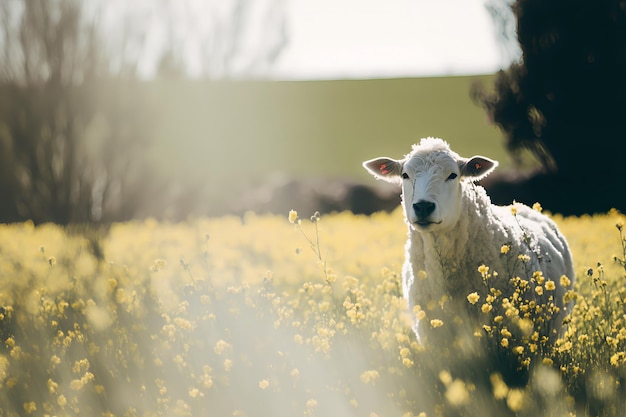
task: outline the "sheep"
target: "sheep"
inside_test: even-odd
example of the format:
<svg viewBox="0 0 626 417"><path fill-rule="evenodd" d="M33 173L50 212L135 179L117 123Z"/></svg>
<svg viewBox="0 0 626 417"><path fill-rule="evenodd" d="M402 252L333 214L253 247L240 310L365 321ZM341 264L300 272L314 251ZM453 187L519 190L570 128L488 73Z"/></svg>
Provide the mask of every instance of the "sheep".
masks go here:
<svg viewBox="0 0 626 417"><path fill-rule="evenodd" d="M452 321L457 323L467 317L485 321L488 316L503 315L517 302L544 304L550 308L543 310L544 317L534 323L541 335L553 341L561 334L564 319L571 308L571 302L565 302L564 297L574 281L574 270L571 253L567 241L559 231L555 223L539 211L518 203L505 207L493 205L483 188L475 183L494 170L498 162L482 156L463 158L451 150L449 145L441 139L429 137L421 140L404 159L396 160L385 157L365 161L362 166L378 179L401 185L403 210L408 229L408 239L405 246L405 261L402 272L402 290L410 311L415 312L414 331L420 341L427 341L441 324ZM474 323L476 329L482 323Z"/></svg>

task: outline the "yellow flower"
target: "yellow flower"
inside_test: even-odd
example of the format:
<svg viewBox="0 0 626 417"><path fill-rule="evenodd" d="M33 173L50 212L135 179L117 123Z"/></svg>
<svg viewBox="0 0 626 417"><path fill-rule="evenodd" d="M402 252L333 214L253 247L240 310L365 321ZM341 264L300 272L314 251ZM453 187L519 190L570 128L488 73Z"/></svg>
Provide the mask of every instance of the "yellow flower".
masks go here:
<svg viewBox="0 0 626 417"><path fill-rule="evenodd" d="M30 414L37 410L37 407L35 402L34 401L30 401L23 404L23 407L26 413L29 414Z"/></svg>
<svg viewBox="0 0 626 417"><path fill-rule="evenodd" d="M555 290L556 287L554 281L550 280L547 280L545 284L545 289L549 291L551 291Z"/></svg>
<svg viewBox="0 0 626 417"><path fill-rule="evenodd" d="M493 307L492 306L491 304L486 303L481 306L481 310L483 313L487 313L491 311Z"/></svg>
<svg viewBox="0 0 626 417"><path fill-rule="evenodd" d="M430 322L430 323L433 328L437 328L443 326L443 321L438 319L432 319Z"/></svg>
<svg viewBox="0 0 626 417"><path fill-rule="evenodd" d="M523 408L524 398L524 392L520 389L511 389L508 394L507 399L507 404L509 408L513 411L519 411Z"/></svg>
<svg viewBox="0 0 626 417"><path fill-rule="evenodd" d="M557 350L560 353L564 353L562 352L568 351L573 347L572 342L568 341L559 346Z"/></svg>
<svg viewBox="0 0 626 417"><path fill-rule="evenodd" d="M538 211L538 212L542 212L543 209L542 208L541 204L539 202L535 202L532 207L532 209Z"/></svg>
<svg viewBox="0 0 626 417"><path fill-rule="evenodd" d="M522 319L517 323L519 328L523 333L523 334L527 336L530 335L534 328L534 324L532 320L525 318L526 319Z"/></svg>
<svg viewBox="0 0 626 417"><path fill-rule="evenodd" d="M8 347L14 347L15 345L15 341L13 337L8 337L5 342L5 345Z"/></svg>
<svg viewBox="0 0 626 417"><path fill-rule="evenodd" d="M510 245L506 245L506 244L501 246L500 251L501 254L505 254L509 253L510 249L511 249Z"/></svg>
<svg viewBox="0 0 626 417"><path fill-rule="evenodd" d="M442 370L441 372L440 370L439 377L440 381L445 385L449 385L452 381L452 377L450 373L448 371L444 370Z"/></svg>
<svg viewBox="0 0 626 417"><path fill-rule="evenodd" d="M467 297L468 302L473 305L477 303L480 298L480 297L477 292L470 293Z"/></svg>
<svg viewBox="0 0 626 417"><path fill-rule="evenodd" d="M536 288L535 286L535 291L539 296L543 295L543 287L541 286L537 286Z"/></svg>
<svg viewBox="0 0 626 417"><path fill-rule="evenodd" d="M560 278L560 282L561 286L566 287L570 286L571 282L569 278L565 275L562 275Z"/></svg>
<svg viewBox="0 0 626 417"><path fill-rule="evenodd" d="M463 381L457 379L447 386L447 390L445 396L448 402L453 405L458 406L465 404L469 401L470 395Z"/></svg>
<svg viewBox="0 0 626 417"><path fill-rule="evenodd" d="M369 370L364 372L360 375L360 377L361 381L366 384L367 384L374 381L379 378L379 374L378 371L374 370Z"/></svg>
<svg viewBox="0 0 626 417"><path fill-rule="evenodd" d="M620 359L623 363L626 357L626 352L619 352L615 354L611 356L610 361L611 365L615 366L615 367L619 366Z"/></svg>
<svg viewBox="0 0 626 417"><path fill-rule="evenodd" d="M510 208L511 213L514 217L517 213L517 207L514 205L513 204Z"/></svg>
<svg viewBox="0 0 626 417"><path fill-rule="evenodd" d="M73 379L70 383L70 388L77 391L81 390L85 384L81 379Z"/></svg>
<svg viewBox="0 0 626 417"><path fill-rule="evenodd" d="M229 343L221 339L217 341L215 346L214 348L214 352L218 355L219 355L223 354L226 349L230 347L230 345Z"/></svg>
<svg viewBox="0 0 626 417"><path fill-rule="evenodd" d="M501 346L505 348L507 348L509 345L509 340L506 338L502 338L501 342Z"/></svg>
<svg viewBox="0 0 626 417"><path fill-rule="evenodd" d="M490 378L493 388L493 397L499 400L507 397L509 391L509 388L499 374L491 374Z"/></svg>
<svg viewBox="0 0 626 417"><path fill-rule="evenodd" d="M489 268L489 267L483 264L478 267L478 272L482 274L480 275L486 276L488 274Z"/></svg>
<svg viewBox="0 0 626 417"><path fill-rule="evenodd" d="M15 359L20 359L22 356L23 351L22 350L19 346L17 346L10 350L10 356Z"/></svg>
<svg viewBox="0 0 626 417"><path fill-rule="evenodd" d="M51 379L50 380L49 378L47 383L50 394L52 394L56 392L58 388L58 383L57 383Z"/></svg>
<svg viewBox="0 0 626 417"><path fill-rule="evenodd" d="M427 278L427 274L426 271L422 270L419 270L417 274L417 278L421 280L425 279Z"/></svg>
<svg viewBox="0 0 626 417"><path fill-rule="evenodd" d="M290 210L289 213L288 218L290 223L294 224L296 221L298 217L298 215L297 211L293 210Z"/></svg>
<svg viewBox="0 0 626 417"><path fill-rule="evenodd" d="M574 291L570 290L564 294L563 299L564 302L567 303L578 298L578 294Z"/></svg>

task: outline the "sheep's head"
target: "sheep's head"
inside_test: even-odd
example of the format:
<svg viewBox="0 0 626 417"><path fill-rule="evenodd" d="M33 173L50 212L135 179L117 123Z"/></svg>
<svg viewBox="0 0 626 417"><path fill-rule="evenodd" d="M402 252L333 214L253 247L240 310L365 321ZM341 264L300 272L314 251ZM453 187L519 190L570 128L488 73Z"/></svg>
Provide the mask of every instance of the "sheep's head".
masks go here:
<svg viewBox="0 0 626 417"><path fill-rule="evenodd" d="M471 158L463 158L451 150L445 141L434 138L424 138L419 145L414 145L412 151L402 161L384 157L363 162L363 166L377 178L402 185L402 198L405 216L408 223L414 230L433 232L453 229L459 218L462 206L461 193L462 181L477 181L489 174L499 163L483 156L475 156Z"/></svg>

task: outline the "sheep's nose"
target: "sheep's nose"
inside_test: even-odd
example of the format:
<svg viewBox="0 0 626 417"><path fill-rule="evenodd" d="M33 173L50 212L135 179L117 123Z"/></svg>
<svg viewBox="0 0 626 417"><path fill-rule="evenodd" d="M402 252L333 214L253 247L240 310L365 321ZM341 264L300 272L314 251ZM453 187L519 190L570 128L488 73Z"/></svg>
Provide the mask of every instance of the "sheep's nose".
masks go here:
<svg viewBox="0 0 626 417"><path fill-rule="evenodd" d="M435 209L436 205L432 202L422 200L414 204L413 203L413 208L418 219L421 220L428 218L432 213Z"/></svg>

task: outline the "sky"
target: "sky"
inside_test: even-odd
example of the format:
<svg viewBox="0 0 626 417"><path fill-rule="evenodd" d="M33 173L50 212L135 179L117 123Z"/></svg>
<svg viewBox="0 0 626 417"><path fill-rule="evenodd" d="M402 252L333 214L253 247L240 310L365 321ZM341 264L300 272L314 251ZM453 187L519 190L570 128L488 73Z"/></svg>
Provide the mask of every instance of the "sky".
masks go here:
<svg viewBox="0 0 626 417"><path fill-rule="evenodd" d="M485 0L291 0L287 3L289 20L289 44L272 71L274 76L289 78L351 78L444 75L491 73L510 64L501 52L497 43L493 22L485 7Z"/></svg>
<svg viewBox="0 0 626 417"><path fill-rule="evenodd" d="M286 11L287 45L272 66L263 70L261 76L273 79L328 79L430 76L492 73L509 65L510 60L505 57L497 41L493 22L485 6L488 1L502 4L502 0L249 0L248 5L259 10ZM146 27L147 37L138 36L145 58L139 64L140 71L150 77L158 51L167 40L168 34L174 33L179 54L185 57L191 76L197 75L203 65L215 65L220 45L210 40L229 31L227 26L221 27L216 17L235 4L234 0L177 0L173 1L139 0L109 0L106 8L112 27L119 27L119 10L125 10L135 17L134 23L121 29L110 30L110 39L127 37L127 28ZM246 34L248 48L259 47L254 43L263 41L282 20L273 15L264 25ZM168 18L180 23L173 29L167 25ZM210 70L219 77L221 69L218 64ZM207 53L209 47L218 48ZM117 44L130 44L121 40Z"/></svg>

